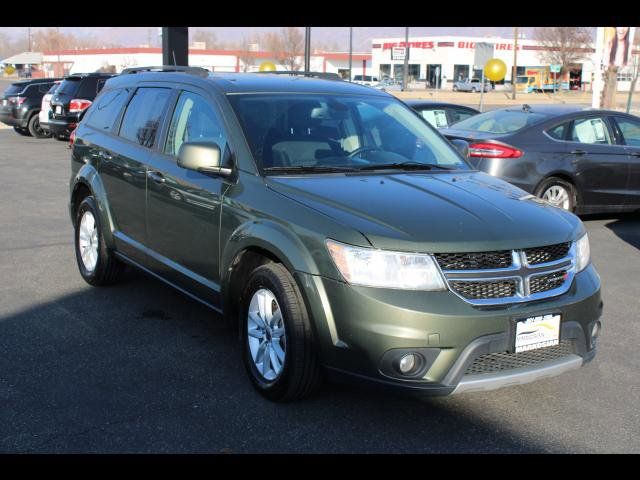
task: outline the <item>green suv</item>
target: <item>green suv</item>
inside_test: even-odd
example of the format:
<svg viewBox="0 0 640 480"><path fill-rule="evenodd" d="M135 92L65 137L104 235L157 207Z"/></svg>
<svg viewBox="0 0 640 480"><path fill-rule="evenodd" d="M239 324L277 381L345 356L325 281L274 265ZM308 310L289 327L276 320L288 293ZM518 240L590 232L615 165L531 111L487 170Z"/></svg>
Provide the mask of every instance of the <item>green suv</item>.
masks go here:
<svg viewBox="0 0 640 480"><path fill-rule="evenodd" d="M247 374L260 393L275 401L297 400L316 391L324 377L340 378L412 392L444 395L525 383L577 368L594 357L602 309L599 277L590 261L589 242L580 219L500 180L473 169L466 160L464 143L455 147L403 103L384 92L350 83L312 78L308 75L246 74L211 74L201 68L151 68L130 69L108 81L77 128L72 153L69 209L75 230L75 251L81 276L93 286L115 283L126 264L135 266L221 313L237 327Z"/></svg>

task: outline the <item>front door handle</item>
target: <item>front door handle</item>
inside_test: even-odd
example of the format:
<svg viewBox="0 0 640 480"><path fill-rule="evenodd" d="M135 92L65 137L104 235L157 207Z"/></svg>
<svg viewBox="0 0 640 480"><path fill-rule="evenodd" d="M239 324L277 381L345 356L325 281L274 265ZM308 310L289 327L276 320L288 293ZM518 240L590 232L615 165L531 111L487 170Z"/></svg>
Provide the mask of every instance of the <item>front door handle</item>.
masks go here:
<svg viewBox="0 0 640 480"><path fill-rule="evenodd" d="M161 184L166 182L165 178L160 172L154 171L148 171L147 174L148 178L152 179L155 182Z"/></svg>
<svg viewBox="0 0 640 480"><path fill-rule="evenodd" d="M577 149L570 152L571 154L578 155L583 155L587 153L586 151Z"/></svg>
<svg viewBox="0 0 640 480"><path fill-rule="evenodd" d="M636 157L640 157L640 152L635 152L631 153L632 156Z"/></svg>

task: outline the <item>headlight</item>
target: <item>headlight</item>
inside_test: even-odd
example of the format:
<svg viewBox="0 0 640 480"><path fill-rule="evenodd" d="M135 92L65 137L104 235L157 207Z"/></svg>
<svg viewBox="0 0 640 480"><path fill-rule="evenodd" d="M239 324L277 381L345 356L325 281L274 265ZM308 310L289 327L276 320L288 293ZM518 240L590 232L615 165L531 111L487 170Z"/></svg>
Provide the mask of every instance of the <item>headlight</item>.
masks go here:
<svg viewBox="0 0 640 480"><path fill-rule="evenodd" d="M331 240L326 240L327 248L335 264L345 280L351 284L364 286L413 290L445 290L445 285L436 263L430 255L396 252L357 247L344 244Z"/></svg>
<svg viewBox="0 0 640 480"><path fill-rule="evenodd" d="M588 235L585 233L580 239L575 242L576 246L576 266L577 272L584 270L588 265L590 261L590 248L589 244Z"/></svg>

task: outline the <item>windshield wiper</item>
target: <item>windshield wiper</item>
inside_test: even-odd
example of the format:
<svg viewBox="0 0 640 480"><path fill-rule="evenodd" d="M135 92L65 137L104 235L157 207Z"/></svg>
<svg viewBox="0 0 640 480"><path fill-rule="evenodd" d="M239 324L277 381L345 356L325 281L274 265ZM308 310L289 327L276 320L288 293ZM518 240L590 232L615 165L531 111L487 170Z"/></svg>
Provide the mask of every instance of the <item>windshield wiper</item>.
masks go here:
<svg viewBox="0 0 640 480"><path fill-rule="evenodd" d="M417 170L430 170L434 169L445 170L454 170L456 169L435 164L429 164L411 161L407 161L405 162L397 162L385 164L373 164L364 166L357 169L360 170L371 170L394 169Z"/></svg>
<svg viewBox="0 0 640 480"><path fill-rule="evenodd" d="M343 166L327 166L317 165L315 166L281 166L264 168L264 171L268 173L328 173L351 172L357 171L360 169L358 168Z"/></svg>

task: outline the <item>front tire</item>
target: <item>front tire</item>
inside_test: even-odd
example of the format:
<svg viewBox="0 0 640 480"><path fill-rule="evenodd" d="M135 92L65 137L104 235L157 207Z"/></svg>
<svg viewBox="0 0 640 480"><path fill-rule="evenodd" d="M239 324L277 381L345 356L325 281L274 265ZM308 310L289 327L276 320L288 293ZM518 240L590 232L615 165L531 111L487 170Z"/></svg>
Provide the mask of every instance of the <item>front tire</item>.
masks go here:
<svg viewBox="0 0 640 480"><path fill-rule="evenodd" d="M254 387L264 396L272 401L283 402L299 400L312 394L321 386L321 368L317 357L310 320L304 300L293 278L283 265L275 263L270 263L256 268L250 275L242 296L242 307L240 311L240 319L242 323L243 353L244 364Z"/></svg>
<svg viewBox="0 0 640 480"><path fill-rule="evenodd" d="M571 212L575 211L577 204L577 195L575 187L569 182L563 179L556 177L551 177L542 182L536 192L536 196L540 197L555 206Z"/></svg>
<svg viewBox="0 0 640 480"><path fill-rule="evenodd" d="M452 89L455 93L456 92L458 91L458 87L454 85Z"/></svg>
<svg viewBox="0 0 640 480"><path fill-rule="evenodd" d="M82 278L91 285L96 286L109 285L118 282L125 267L107 247L104 240L98 209L93 196L87 196L80 204L76 212L75 229L75 250L78 267Z"/></svg>

